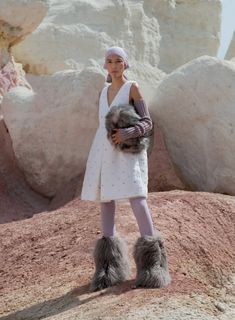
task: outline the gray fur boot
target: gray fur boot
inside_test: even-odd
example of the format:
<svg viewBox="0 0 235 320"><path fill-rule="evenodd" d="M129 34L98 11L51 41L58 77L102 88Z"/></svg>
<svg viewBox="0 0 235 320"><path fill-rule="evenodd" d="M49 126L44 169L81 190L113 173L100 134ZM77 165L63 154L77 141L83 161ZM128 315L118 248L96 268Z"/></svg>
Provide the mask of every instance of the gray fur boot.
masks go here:
<svg viewBox="0 0 235 320"><path fill-rule="evenodd" d="M165 286L170 283L171 279L168 268L166 253L162 239L160 234L157 230L155 236L148 236L140 237L137 241L134 248L134 257L137 268L137 275L135 284L137 288L138 287L160 288Z"/></svg>
<svg viewBox="0 0 235 320"><path fill-rule="evenodd" d="M126 280L129 275L129 270L127 254L127 248L124 241L118 237L103 237L97 241L94 252L94 258L96 270L91 283L91 290L94 291L100 290L120 283Z"/></svg>

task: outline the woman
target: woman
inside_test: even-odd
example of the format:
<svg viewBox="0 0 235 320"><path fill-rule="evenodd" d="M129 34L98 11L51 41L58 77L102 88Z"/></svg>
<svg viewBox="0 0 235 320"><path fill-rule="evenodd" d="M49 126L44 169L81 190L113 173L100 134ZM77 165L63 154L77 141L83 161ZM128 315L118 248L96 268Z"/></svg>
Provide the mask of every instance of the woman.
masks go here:
<svg viewBox="0 0 235 320"><path fill-rule="evenodd" d="M160 287L170 283L170 278L166 260L166 256L159 232L154 229L151 215L147 203L148 166L146 149L137 154L125 153L113 147L108 139L105 124L105 117L111 107L115 105L123 105L132 103L141 118L135 126L129 128L117 129L112 136L113 143L118 144L130 138L141 136L152 129L152 121L142 95L136 82L127 80L123 71L129 67L127 54L121 47L111 47L106 51L104 68L108 71L107 81L112 83L104 87L100 94L99 103L99 126L90 150L87 162L81 197L82 200L99 201L101 205L101 221L103 237L97 241L94 255L96 270L91 286L93 290L101 289L124 281L128 276L128 268L127 255L124 241L116 235L115 224L115 201L129 199L130 203L138 224L141 237L135 243L134 256L137 267L137 273L136 286L149 287Z"/></svg>

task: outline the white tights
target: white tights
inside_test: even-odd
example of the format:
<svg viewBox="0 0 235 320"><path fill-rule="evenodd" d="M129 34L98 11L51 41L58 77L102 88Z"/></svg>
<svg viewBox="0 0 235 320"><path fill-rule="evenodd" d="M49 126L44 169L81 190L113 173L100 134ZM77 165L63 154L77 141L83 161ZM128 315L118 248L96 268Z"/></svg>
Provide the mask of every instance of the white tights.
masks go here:
<svg viewBox="0 0 235 320"><path fill-rule="evenodd" d="M142 237L146 235L153 236L154 234L154 229L151 214L148 207L146 197L136 197L129 199L132 209L137 221L140 233ZM101 223L103 235L107 237L114 236L116 231L115 226L115 201L113 200L109 202L101 202Z"/></svg>

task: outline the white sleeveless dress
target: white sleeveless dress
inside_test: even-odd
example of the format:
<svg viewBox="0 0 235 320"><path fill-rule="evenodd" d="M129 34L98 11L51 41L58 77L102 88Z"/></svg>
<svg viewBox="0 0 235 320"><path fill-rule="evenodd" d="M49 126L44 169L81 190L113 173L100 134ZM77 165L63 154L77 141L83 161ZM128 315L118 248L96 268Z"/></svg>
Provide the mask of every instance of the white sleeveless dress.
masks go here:
<svg viewBox="0 0 235 320"><path fill-rule="evenodd" d="M99 126L97 130L89 152L83 184L81 198L83 200L106 202L113 200L123 200L128 198L142 196L147 198L148 172L147 151L143 150L141 153L135 154L124 153L116 149L107 138L107 132L105 126L105 117L108 112L110 107L116 105L129 103L129 95L131 86L134 81L126 81L119 90L112 102L110 106L108 105L107 90L109 86L104 87L101 93L99 103Z"/></svg>

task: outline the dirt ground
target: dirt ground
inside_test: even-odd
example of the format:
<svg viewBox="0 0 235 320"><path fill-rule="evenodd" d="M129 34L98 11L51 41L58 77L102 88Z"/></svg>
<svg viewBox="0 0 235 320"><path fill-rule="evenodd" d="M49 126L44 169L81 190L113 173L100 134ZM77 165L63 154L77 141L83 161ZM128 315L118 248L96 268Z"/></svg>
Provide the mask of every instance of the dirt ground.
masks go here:
<svg viewBox="0 0 235 320"><path fill-rule="evenodd" d="M135 267L132 255L132 248L139 235L136 223L129 202L118 203L116 218L118 232L125 238L128 244L132 274L129 280L120 285L94 293L90 292L89 284L94 270L92 251L96 240L101 236L99 222L99 204L76 199L54 211L46 211L35 214L30 218L23 218L16 221L1 223L0 228L1 252L0 277L0 320L39 319L171 319L232 320L234 309L234 285L232 277L234 273L234 226L235 198L217 194L177 191L150 193L148 200L155 225L164 235L172 281L170 285L162 289L131 289L135 276Z"/></svg>

